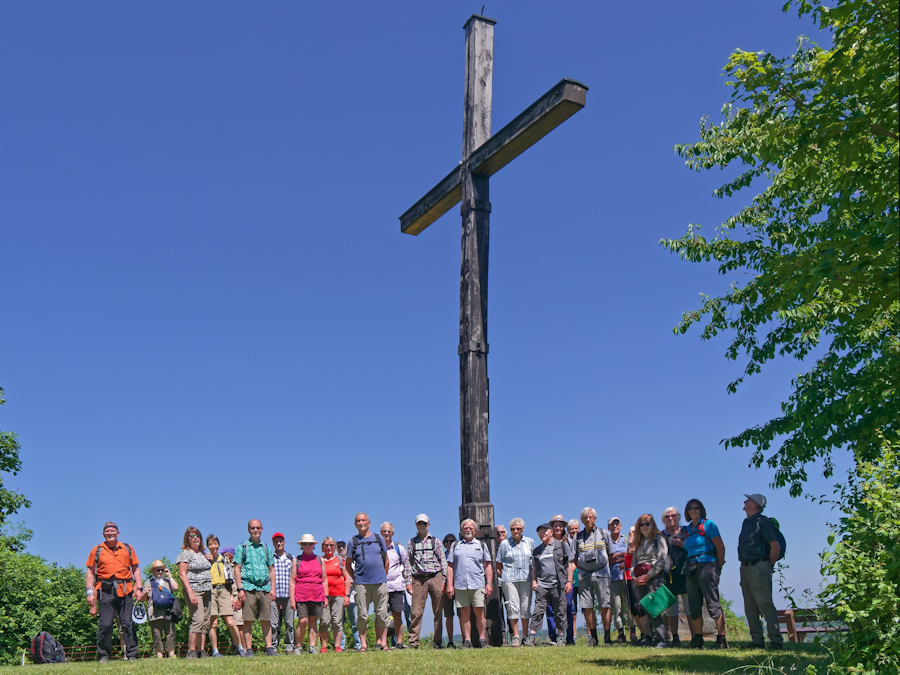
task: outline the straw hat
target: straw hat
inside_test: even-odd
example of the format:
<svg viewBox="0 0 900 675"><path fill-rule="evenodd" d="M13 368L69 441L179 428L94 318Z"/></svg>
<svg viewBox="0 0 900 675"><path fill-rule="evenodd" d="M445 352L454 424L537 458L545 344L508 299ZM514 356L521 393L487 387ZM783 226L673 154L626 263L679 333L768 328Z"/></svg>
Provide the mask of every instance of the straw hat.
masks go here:
<svg viewBox="0 0 900 675"><path fill-rule="evenodd" d="M151 571L155 570L156 569L161 568L165 569L166 567L165 563L158 559L154 559L151 565Z"/></svg>
<svg viewBox="0 0 900 675"><path fill-rule="evenodd" d="M313 534L303 534L300 539L297 543L301 545L310 543L312 544L316 544L318 543L315 538Z"/></svg>

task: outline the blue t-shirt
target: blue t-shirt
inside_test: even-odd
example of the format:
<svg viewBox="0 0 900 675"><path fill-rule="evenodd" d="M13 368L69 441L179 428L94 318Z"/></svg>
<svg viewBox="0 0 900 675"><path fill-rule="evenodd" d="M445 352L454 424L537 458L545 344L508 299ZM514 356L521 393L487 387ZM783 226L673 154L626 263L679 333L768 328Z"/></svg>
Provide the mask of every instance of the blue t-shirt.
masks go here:
<svg viewBox="0 0 900 675"><path fill-rule="evenodd" d="M684 547L689 558L695 558L700 562L712 562L717 560L716 550L710 539L721 536L718 528L713 521L707 519L702 522L706 535L701 534L698 527L691 522L682 529L682 537L684 541Z"/></svg>
<svg viewBox="0 0 900 675"><path fill-rule="evenodd" d="M352 537L348 539L348 559L354 563L353 572L353 583L358 584L377 584L386 583L387 579L382 552L384 541L380 534L370 533L366 538L358 537L357 544L354 553Z"/></svg>

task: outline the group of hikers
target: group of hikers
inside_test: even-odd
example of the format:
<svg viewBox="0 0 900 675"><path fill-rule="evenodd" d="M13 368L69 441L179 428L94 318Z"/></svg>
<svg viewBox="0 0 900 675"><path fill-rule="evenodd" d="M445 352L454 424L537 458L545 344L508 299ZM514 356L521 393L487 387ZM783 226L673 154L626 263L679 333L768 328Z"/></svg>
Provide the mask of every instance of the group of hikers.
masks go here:
<svg viewBox="0 0 900 675"><path fill-rule="evenodd" d="M729 648L718 588L726 552L719 530L700 501L691 498L685 506L686 524L675 506L663 510L661 528L650 513L641 514L625 534L620 517L609 517L606 528L598 527L596 510L586 506L577 520L557 515L536 527L536 540L525 535L525 522L517 517L485 536L471 518L461 521L459 538L450 533L440 541L429 532L430 519L425 513L415 516L416 533L404 547L394 541L394 524L385 521L375 533L366 512L355 514L356 534L347 542L324 537L320 544L311 533L300 536L298 556L285 551L285 535L275 531L268 546L259 519L248 521L248 539L236 547L222 547L214 534L203 535L193 526L185 529L175 577L161 559L152 561L149 579L143 582L135 549L119 541L118 525L108 521L103 528L104 542L93 548L87 558L86 591L90 611L98 613L98 659L108 662L114 626L119 621L126 661L138 657L132 619L149 620L156 656L175 657L174 628L184 606L190 615L188 658L207 657L207 637L212 657L220 657L217 628L221 617L232 637L232 655L253 657L253 622L260 622L266 655L276 656L282 644L286 654L326 653L331 632L335 652L345 651L344 618L348 615L355 651L418 648L426 604L430 597L434 623L433 649L454 648L454 614L458 617L463 649L490 645L534 646L546 615L551 646L575 645L576 614L580 606L591 647L599 646L598 611L605 644L624 643L658 648L679 647L679 597L683 600L691 637L690 648L704 649L702 604L716 625L715 648ZM744 502L745 517L738 543L741 583L752 648L766 647L761 617L766 620L770 649L781 649L783 642L772 597L772 570L784 552L784 538L764 512L766 497L751 493ZM663 610L649 603L664 586L675 602ZM375 614L375 645L368 645L366 634L370 604ZM408 644L403 644L403 614L408 628Z"/></svg>

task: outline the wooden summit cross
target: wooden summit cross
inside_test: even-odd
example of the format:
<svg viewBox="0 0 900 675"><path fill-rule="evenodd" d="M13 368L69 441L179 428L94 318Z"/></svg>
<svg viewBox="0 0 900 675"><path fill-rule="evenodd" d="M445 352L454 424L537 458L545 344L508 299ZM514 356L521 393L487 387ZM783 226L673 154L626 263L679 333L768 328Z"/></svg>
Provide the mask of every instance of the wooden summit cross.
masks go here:
<svg viewBox="0 0 900 675"><path fill-rule="evenodd" d="M488 430L489 410L487 364L487 313L489 216L491 209L489 198L489 177L495 173L583 107L588 87L574 80L562 80L495 135L491 135L493 41L494 20L473 14L465 24L466 40L465 105L462 160L450 173L400 217L402 233L417 235L461 201L462 229L460 296L460 422L462 501L459 519L471 518L479 525L480 537L493 539L494 515L490 500L488 454Z"/></svg>

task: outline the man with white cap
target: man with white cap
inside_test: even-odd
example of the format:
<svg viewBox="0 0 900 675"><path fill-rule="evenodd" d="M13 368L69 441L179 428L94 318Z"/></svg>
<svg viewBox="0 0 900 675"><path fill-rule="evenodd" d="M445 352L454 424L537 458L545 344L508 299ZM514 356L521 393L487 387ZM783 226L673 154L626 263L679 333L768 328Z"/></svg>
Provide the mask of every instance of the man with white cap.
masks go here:
<svg viewBox="0 0 900 675"><path fill-rule="evenodd" d="M738 541L738 555L741 563L740 572L740 582L742 589L745 611L752 643L750 647L761 648L765 647L761 616L765 619L771 648L777 650L783 647L783 639L780 632L777 611L774 605L772 595L772 584L773 568L781 553L781 546L773 525L768 518L762 515L767 500L762 494L745 494L746 499L743 508L746 515Z"/></svg>
<svg viewBox="0 0 900 675"><path fill-rule="evenodd" d="M426 514L420 512L415 519L417 534L407 543L407 578L411 579L406 589L412 597L411 622L408 632L409 646L414 649L418 648L422 621L427 600L430 595L434 620L433 644L435 649L442 649L442 609L443 587L446 571L446 561L443 548L437 538L429 534L430 520Z"/></svg>

